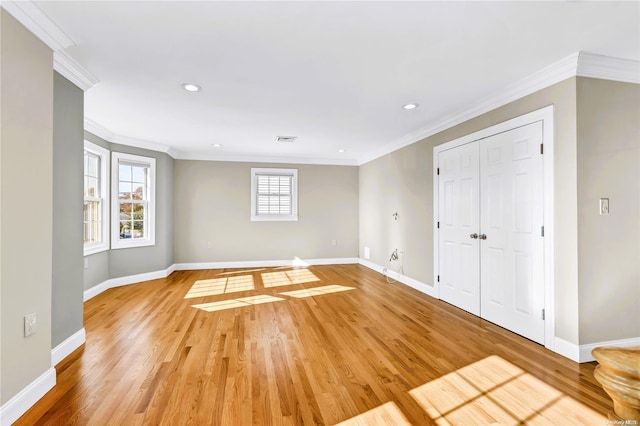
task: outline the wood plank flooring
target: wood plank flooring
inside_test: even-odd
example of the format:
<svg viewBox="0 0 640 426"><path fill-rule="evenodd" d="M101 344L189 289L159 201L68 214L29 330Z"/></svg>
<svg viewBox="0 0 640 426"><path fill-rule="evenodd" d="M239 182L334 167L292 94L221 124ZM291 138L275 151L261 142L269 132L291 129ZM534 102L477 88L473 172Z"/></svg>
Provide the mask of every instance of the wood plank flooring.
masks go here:
<svg viewBox="0 0 640 426"><path fill-rule="evenodd" d="M594 363L576 364L532 342L399 283L389 284L383 276L359 265L334 265L303 268L257 268L174 272L170 277L108 290L85 303L86 344L57 365L57 386L17 421L16 425L330 425L415 424L604 424L612 403L593 377Z"/></svg>

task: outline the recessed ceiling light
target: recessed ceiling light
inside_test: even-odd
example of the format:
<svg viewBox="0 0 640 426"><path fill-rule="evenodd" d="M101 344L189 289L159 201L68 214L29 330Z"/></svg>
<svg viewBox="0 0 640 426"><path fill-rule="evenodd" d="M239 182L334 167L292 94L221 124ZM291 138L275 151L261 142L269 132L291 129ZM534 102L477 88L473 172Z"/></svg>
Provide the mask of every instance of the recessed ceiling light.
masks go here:
<svg viewBox="0 0 640 426"><path fill-rule="evenodd" d="M216 144L212 144L213 149L214 148L218 148L222 147L222 145L218 143L214 143Z"/></svg>
<svg viewBox="0 0 640 426"><path fill-rule="evenodd" d="M338 149L339 154L340 153L344 153L345 151L345 149Z"/></svg>
<svg viewBox="0 0 640 426"><path fill-rule="evenodd" d="M420 105L416 103L410 103L403 105L403 107L406 110L411 110L416 108Z"/></svg>
<svg viewBox="0 0 640 426"><path fill-rule="evenodd" d="M201 89L198 85L191 83L183 83L182 86L183 89L190 92L197 92L201 90Z"/></svg>

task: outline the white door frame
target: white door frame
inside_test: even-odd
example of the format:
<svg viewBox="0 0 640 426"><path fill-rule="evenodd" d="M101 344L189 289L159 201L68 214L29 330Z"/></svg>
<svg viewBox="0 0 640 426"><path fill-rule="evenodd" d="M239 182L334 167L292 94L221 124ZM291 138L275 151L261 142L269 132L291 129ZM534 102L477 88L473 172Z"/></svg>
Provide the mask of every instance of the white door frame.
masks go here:
<svg viewBox="0 0 640 426"><path fill-rule="evenodd" d="M482 139L519 127L539 121L543 123L543 136L544 152L543 157L544 193L543 197L544 211L544 276L545 342L544 346L548 349L554 351L555 331L555 322L554 233L554 106L551 105L540 109L437 146L433 147L433 164L434 176L433 180L434 254L434 294L439 295L439 284L438 280L439 270L439 231L437 226L439 211L438 198L439 178L437 174L440 152Z"/></svg>

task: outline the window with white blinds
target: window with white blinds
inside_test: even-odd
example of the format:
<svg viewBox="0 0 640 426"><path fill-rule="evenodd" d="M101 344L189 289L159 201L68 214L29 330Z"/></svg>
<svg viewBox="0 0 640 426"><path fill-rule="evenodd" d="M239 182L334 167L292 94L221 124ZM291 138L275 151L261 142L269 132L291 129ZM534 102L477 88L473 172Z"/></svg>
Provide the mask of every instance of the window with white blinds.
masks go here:
<svg viewBox="0 0 640 426"><path fill-rule="evenodd" d="M251 220L256 221L293 221L297 220L297 169L292 169L251 168L251 191L252 201L251 206L252 210L251 215Z"/></svg>

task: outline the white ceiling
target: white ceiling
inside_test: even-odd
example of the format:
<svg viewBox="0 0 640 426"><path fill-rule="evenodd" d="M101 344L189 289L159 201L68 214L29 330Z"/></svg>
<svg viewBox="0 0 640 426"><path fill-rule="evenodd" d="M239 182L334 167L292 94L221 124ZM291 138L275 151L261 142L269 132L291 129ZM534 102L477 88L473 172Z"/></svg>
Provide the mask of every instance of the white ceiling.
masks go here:
<svg viewBox="0 0 640 426"><path fill-rule="evenodd" d="M479 102L578 51L640 61L640 2L319 2L109 1L36 1L36 5L75 43L62 51L100 81L85 92L86 120L121 141L142 145L153 143L167 148L177 158L190 158L359 164L403 144L411 143L431 128L477 106ZM295 144L279 144L274 141L277 135L298 136ZM187 93L180 86L187 81L203 87L199 93ZM408 112L400 107L411 101L421 106ZM223 146L214 150L214 142Z"/></svg>

